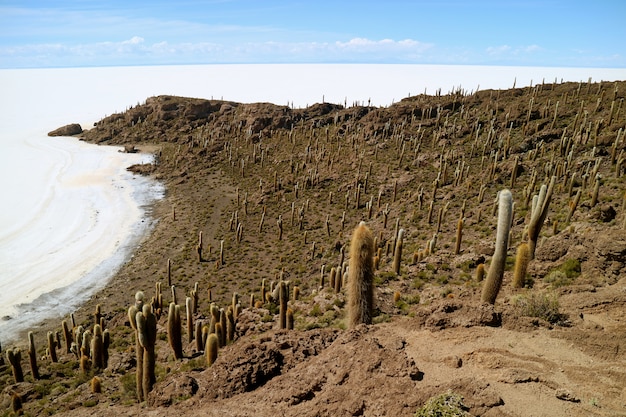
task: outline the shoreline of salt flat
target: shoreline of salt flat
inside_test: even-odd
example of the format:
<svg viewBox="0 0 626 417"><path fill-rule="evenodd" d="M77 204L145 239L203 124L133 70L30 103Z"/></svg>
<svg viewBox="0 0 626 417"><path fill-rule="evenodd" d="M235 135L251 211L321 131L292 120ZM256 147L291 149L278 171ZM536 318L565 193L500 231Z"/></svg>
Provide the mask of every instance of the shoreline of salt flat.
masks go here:
<svg viewBox="0 0 626 417"><path fill-rule="evenodd" d="M131 164L151 162L151 155L119 153L122 148L87 144L77 138L46 138L39 145L46 149L63 153L62 163L53 171L55 176L45 183L46 194L40 206L31 211L10 238L0 240L0 268L5 289L0 295L0 342L14 341L21 333L45 320L62 317L73 311L109 282L125 261L131 257L135 248L153 225L147 207L162 195L163 186L151 179L138 176L126 170ZM25 245L29 248L26 252L18 250Z"/></svg>

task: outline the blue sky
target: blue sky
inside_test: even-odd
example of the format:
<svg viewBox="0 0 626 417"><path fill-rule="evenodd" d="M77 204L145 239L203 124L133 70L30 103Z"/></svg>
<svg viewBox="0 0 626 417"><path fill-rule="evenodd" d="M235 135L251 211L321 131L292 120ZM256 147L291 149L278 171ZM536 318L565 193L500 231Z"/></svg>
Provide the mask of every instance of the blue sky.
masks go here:
<svg viewBox="0 0 626 417"><path fill-rule="evenodd" d="M0 68L66 67L127 65L240 63L381 63L494 65L626 68L626 1L530 0L404 0L354 1L328 0L290 1L271 0L91 1L24 1L0 0Z"/></svg>

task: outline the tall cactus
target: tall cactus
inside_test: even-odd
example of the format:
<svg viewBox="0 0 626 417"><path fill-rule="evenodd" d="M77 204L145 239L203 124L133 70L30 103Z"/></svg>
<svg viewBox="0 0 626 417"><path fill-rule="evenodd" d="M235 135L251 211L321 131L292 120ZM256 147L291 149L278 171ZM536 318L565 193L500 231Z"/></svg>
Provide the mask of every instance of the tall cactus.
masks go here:
<svg viewBox="0 0 626 417"><path fill-rule="evenodd" d="M279 315L280 329L286 329L287 325L286 321L287 305L289 296L285 281L280 280L279 285Z"/></svg>
<svg viewBox="0 0 626 417"><path fill-rule="evenodd" d="M495 251L483 286L481 298L482 302L494 304L502 283L506 258L512 215L512 194L507 188L499 193L498 215L498 219L496 235Z"/></svg>
<svg viewBox="0 0 626 417"><path fill-rule="evenodd" d="M139 339L140 344L144 351L143 364L143 379L142 383L143 389L143 398L147 399L148 395L156 381L155 370L156 356L155 358L156 326L156 316L153 314L151 305L147 304L143 306L143 311L136 314L136 322Z"/></svg>
<svg viewBox="0 0 626 417"><path fill-rule="evenodd" d="M71 349L72 337L68 324L66 320L62 320L62 328L65 342L66 346L66 352L67 354L71 353Z"/></svg>
<svg viewBox="0 0 626 417"><path fill-rule="evenodd" d="M350 246L349 272L348 287L348 311L349 327L352 328L362 323L371 324L373 316L373 304L374 300L373 287L374 268L373 270L374 239L371 230L366 226L364 222L361 222L358 227L354 230Z"/></svg>
<svg viewBox="0 0 626 417"><path fill-rule="evenodd" d="M37 362L37 354L34 341L34 335L32 331L28 332L29 348L28 350L30 365L33 378L37 380L40 379Z"/></svg>
<svg viewBox="0 0 626 417"><path fill-rule="evenodd" d="M139 402L144 401L143 384L143 372L144 350L140 342L136 318L139 311L139 306L142 305L137 302L140 301L136 299L136 304L130 307L128 311L128 316L131 326L135 331L136 370L136 392Z"/></svg>
<svg viewBox="0 0 626 417"><path fill-rule="evenodd" d="M181 333L181 328L180 307L172 302L169 307L168 318L168 340L171 347L174 353L175 359L182 359L183 355Z"/></svg>
<svg viewBox="0 0 626 417"><path fill-rule="evenodd" d="M528 227L528 232L530 255L530 259L534 259L536 246L539 234L547 216L548 210L550 203L556 178L556 176L553 176L548 186L544 184L541 186L539 194L533 197L530 221Z"/></svg>
<svg viewBox="0 0 626 417"><path fill-rule="evenodd" d="M93 337L91 343L91 354L93 366L96 369L104 369L104 350L103 335L101 327L99 324L95 324L93 332Z"/></svg>
<svg viewBox="0 0 626 417"><path fill-rule="evenodd" d="M188 338L188 343L191 343L193 339L194 335L193 314L193 302L191 297L186 297L186 304L185 302L186 310L186 319Z"/></svg>
<svg viewBox="0 0 626 417"><path fill-rule="evenodd" d="M50 354L50 358L52 362L56 363L58 360L56 352L56 348L57 346L54 333L50 331L47 333L48 347Z"/></svg>
<svg viewBox="0 0 626 417"><path fill-rule="evenodd" d="M401 260L402 256L403 243L404 229L399 229L397 236L394 253L393 266L393 270L396 275L400 275Z"/></svg>
<svg viewBox="0 0 626 417"><path fill-rule="evenodd" d="M22 369L21 364L21 352L19 348L7 349L6 355L7 359L11 366L12 371L15 383L23 382L24 378Z"/></svg>

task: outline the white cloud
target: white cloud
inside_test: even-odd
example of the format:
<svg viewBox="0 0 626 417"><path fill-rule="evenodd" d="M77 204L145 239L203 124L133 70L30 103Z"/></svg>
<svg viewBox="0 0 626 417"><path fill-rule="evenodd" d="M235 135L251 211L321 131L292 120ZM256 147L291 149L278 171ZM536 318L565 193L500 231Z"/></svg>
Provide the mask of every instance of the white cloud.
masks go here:
<svg viewBox="0 0 626 417"><path fill-rule="evenodd" d="M485 51L490 55L496 55L506 53L510 51L511 47L508 45L503 45L494 47L488 47Z"/></svg>
<svg viewBox="0 0 626 417"><path fill-rule="evenodd" d="M544 50L539 45L533 44L534 45L519 46L514 48L508 45L503 45L485 48L488 55L495 56L518 55L523 54L530 54Z"/></svg>
<svg viewBox="0 0 626 417"><path fill-rule="evenodd" d="M84 59L83 65L106 65L144 63L172 63L277 62L417 62L425 51L434 46L411 39L397 41L392 39L373 40L365 38L353 38L348 41L324 42L251 42L234 45L206 42L188 42L176 43L165 41L151 43L136 35L120 41L109 41L71 45L61 44L47 44L31 45L13 48L10 55L27 59L29 55L37 54L37 65L46 59L51 66L64 65L74 65ZM0 57L8 55L10 51L0 49Z"/></svg>

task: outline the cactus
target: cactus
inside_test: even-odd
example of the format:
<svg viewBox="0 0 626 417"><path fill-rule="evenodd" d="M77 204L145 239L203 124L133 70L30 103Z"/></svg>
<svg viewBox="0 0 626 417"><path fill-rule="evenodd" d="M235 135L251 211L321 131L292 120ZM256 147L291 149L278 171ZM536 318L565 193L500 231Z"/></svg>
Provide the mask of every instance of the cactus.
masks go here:
<svg viewBox="0 0 626 417"><path fill-rule="evenodd" d="M97 393L101 393L102 392L101 379L96 376L95 376L91 379L90 384L91 392L95 394Z"/></svg>
<svg viewBox="0 0 626 417"><path fill-rule="evenodd" d="M512 195L510 191L506 189L499 192L498 218L495 250L482 291L481 300L490 304L494 304L502 283L506 258L512 214Z"/></svg>
<svg viewBox="0 0 626 417"><path fill-rule="evenodd" d="M530 251L527 243L521 243L518 247L516 255L514 271L513 286L515 288L522 288L524 285L526 274L530 260Z"/></svg>
<svg viewBox="0 0 626 417"><path fill-rule="evenodd" d="M342 283L343 277L342 268L339 268L336 272L334 286L335 292L337 293L341 292L341 290L343 282Z"/></svg>
<svg viewBox="0 0 626 417"><path fill-rule="evenodd" d="M544 184L541 186L539 194L534 196L533 198L530 221L528 227L528 231L529 245L531 260L534 259L536 246L540 231L547 215L549 206L551 199L556 177L553 176L548 187Z"/></svg>
<svg viewBox="0 0 626 417"><path fill-rule="evenodd" d="M97 304L95 308L94 317L94 324L100 324L100 321L102 317L101 309L101 305L99 304Z"/></svg>
<svg viewBox="0 0 626 417"><path fill-rule="evenodd" d="M167 262L167 266L166 271L168 287L171 287L172 283L171 282L171 259L168 258Z"/></svg>
<svg viewBox="0 0 626 417"><path fill-rule="evenodd" d="M396 275L400 275L401 258L402 256L403 241L404 229L399 229L396 241L394 253L393 266L393 270Z"/></svg>
<svg viewBox="0 0 626 417"><path fill-rule="evenodd" d="M53 332L49 331L47 334L48 346L51 361L54 363L58 362L58 359L56 353L56 341L54 336L55 336Z"/></svg>
<svg viewBox="0 0 626 417"><path fill-rule="evenodd" d="M566 223L569 224L574 213L577 207L581 197L582 191L579 189L576 194L574 198L569 204L569 209L568 214L566 219Z"/></svg>
<svg viewBox="0 0 626 417"><path fill-rule="evenodd" d="M22 369L21 364L21 352L19 348L14 348L12 349L8 349L6 353L6 357L11 367L15 383L23 382L24 378Z"/></svg>
<svg viewBox="0 0 626 417"><path fill-rule="evenodd" d="M222 327L221 322L216 322L214 327L215 333L210 333L213 334L217 337L218 343L218 347L222 347L226 344L223 342L222 335Z"/></svg>
<svg viewBox="0 0 626 417"><path fill-rule="evenodd" d="M287 310L288 294L285 281L280 280L279 285L279 313L280 329L286 329L286 314Z"/></svg>
<svg viewBox="0 0 626 417"><path fill-rule="evenodd" d="M457 225L456 235L455 248L454 254L456 255L460 254L461 248L462 235L463 227L464 223L463 218L459 218Z"/></svg>
<svg viewBox="0 0 626 417"><path fill-rule="evenodd" d="M105 329L103 332L103 369L106 369L108 366L109 355L108 351L110 344L110 333L108 329Z"/></svg>
<svg viewBox="0 0 626 417"><path fill-rule="evenodd" d="M224 309L220 307L219 313L220 313L219 317L220 321L219 324L220 324L219 328L220 332L218 333L216 329L216 333L220 339L220 346L226 346L226 340L227 324L226 313Z"/></svg>
<svg viewBox="0 0 626 417"><path fill-rule="evenodd" d="M192 298L187 296L185 304L186 308L186 319L188 338L188 343L191 343L193 339L194 333L193 315L193 311Z"/></svg>
<svg viewBox="0 0 626 417"><path fill-rule="evenodd" d="M22 399L20 395L15 392L11 392L11 408L14 414L14 415L18 416L23 415L23 408Z"/></svg>
<svg viewBox="0 0 626 417"><path fill-rule="evenodd" d="M176 289L174 285L170 286L172 298L172 303L176 305L177 303Z"/></svg>
<svg viewBox="0 0 626 417"><path fill-rule="evenodd" d="M144 350L140 342L139 337L136 317L139 312L136 301L136 304L130 307L128 311L128 316L131 326L135 331L135 338L136 346L135 344L136 360L136 392L138 397L138 401L141 402L144 400L143 393L143 368Z"/></svg>
<svg viewBox="0 0 626 417"><path fill-rule="evenodd" d="M93 366L96 369L104 369L104 351L102 330L99 324L94 326L93 337L91 343L91 354Z"/></svg>
<svg viewBox="0 0 626 417"><path fill-rule="evenodd" d="M169 306L168 319L167 325L168 331L168 341L174 353L175 359L182 359L183 357L182 347L181 330L180 307L172 302Z"/></svg>
<svg viewBox="0 0 626 417"><path fill-rule="evenodd" d="M87 330L82 334L82 341L81 346L84 350L84 354L88 356L89 358L90 354L90 350L92 337L91 331Z"/></svg>
<svg viewBox="0 0 626 417"><path fill-rule="evenodd" d="M240 296L239 295L237 292L234 292L232 297L231 304L232 309L234 316L235 321L237 318L237 313L236 308L239 303Z"/></svg>
<svg viewBox="0 0 626 417"><path fill-rule="evenodd" d="M373 279L374 275L373 264L373 256L374 252L373 237L371 230L362 221L354 231L351 242L350 251L348 289L348 311L349 327L352 328L362 323L371 324L373 316L373 304L374 300L373 289Z"/></svg>
<svg viewBox="0 0 626 417"><path fill-rule="evenodd" d="M40 377L38 369L37 360L37 354L34 342L34 335L31 330L28 334L29 346L28 351L31 370L34 379L38 380Z"/></svg>
<svg viewBox="0 0 626 417"><path fill-rule="evenodd" d="M204 349L202 334L203 324L201 320L197 320L195 323L194 335L196 343L196 351L199 352L203 351Z"/></svg>
<svg viewBox="0 0 626 417"><path fill-rule="evenodd" d="M482 282L484 278L485 272L485 267L483 263L481 263L477 265L476 272L476 281L478 282Z"/></svg>
<svg viewBox="0 0 626 417"><path fill-rule="evenodd" d="M214 332L208 335L205 348L205 355L208 367L212 366L216 359L218 355L219 341L217 336Z"/></svg>
<svg viewBox="0 0 626 417"><path fill-rule="evenodd" d="M77 359L80 359L80 348L82 344L82 341L84 330L82 326L79 326L74 328L74 341L72 345L73 345L74 349L73 351L77 357Z"/></svg>
<svg viewBox="0 0 626 417"><path fill-rule="evenodd" d="M590 207L595 207L598 201L599 190L601 183L601 179L600 175L596 175L594 183L594 186L592 194L592 201L591 199Z"/></svg>
<svg viewBox="0 0 626 417"><path fill-rule="evenodd" d="M294 328L294 317L293 310L290 308L287 309L286 320L286 324L287 324L286 328L289 330L293 330Z"/></svg>
<svg viewBox="0 0 626 417"><path fill-rule="evenodd" d="M147 399L148 395L156 381L155 370L156 357L155 356L155 345L157 333L156 328L156 318L152 311L151 305L143 305L143 311L136 314L137 333L139 337L140 344L144 351L143 358L143 379L142 383L143 389L143 398Z"/></svg>
<svg viewBox="0 0 626 417"><path fill-rule="evenodd" d="M337 275L337 271L335 267L332 267L329 274L329 283L330 287L334 289L335 285L336 275Z"/></svg>
<svg viewBox="0 0 626 417"><path fill-rule="evenodd" d="M209 326L209 333L215 333L215 324L220 321L219 320L219 309L213 302L210 306L210 310L211 318Z"/></svg>
<svg viewBox="0 0 626 417"><path fill-rule="evenodd" d="M83 375L87 375L89 373L91 366L91 362L90 362L87 350L83 347L81 347L80 350L80 358L79 365L81 372Z"/></svg>
<svg viewBox="0 0 626 417"><path fill-rule="evenodd" d="M264 279L262 280L261 289L261 300L260 300L263 304L266 300L266 280Z"/></svg>
<svg viewBox="0 0 626 417"><path fill-rule="evenodd" d="M231 342L234 341L235 335L235 323L234 312L232 308L233 307L229 307L226 312L226 333L227 337L226 338L227 342Z"/></svg>
<svg viewBox="0 0 626 417"><path fill-rule="evenodd" d="M71 351L72 335L70 331L66 320L62 320L62 329L66 346L66 352L67 354L71 353Z"/></svg>

